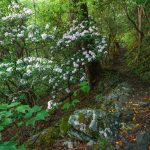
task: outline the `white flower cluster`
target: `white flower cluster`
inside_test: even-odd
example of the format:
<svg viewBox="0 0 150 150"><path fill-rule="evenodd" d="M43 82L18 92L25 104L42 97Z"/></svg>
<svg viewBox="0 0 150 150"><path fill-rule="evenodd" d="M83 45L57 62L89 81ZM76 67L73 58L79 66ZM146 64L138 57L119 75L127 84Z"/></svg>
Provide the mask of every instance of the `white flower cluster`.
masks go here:
<svg viewBox="0 0 150 150"><path fill-rule="evenodd" d="M21 6L14 2L12 2L8 7L8 8L11 12L8 16L2 17L2 21L11 21L17 19L21 19L28 16L32 14L32 10L28 8L23 8L21 11Z"/></svg>
<svg viewBox="0 0 150 150"><path fill-rule="evenodd" d="M65 63L60 65L55 63L51 60L45 59L47 58L29 57L25 57L27 58L18 59L16 62L12 63L0 63L0 69L1 67L0 76L0 81L4 82L8 80L15 80L15 83L19 86L24 86L27 88L35 87L39 85L47 84L51 89L51 100L55 100L60 92L62 92L66 94L71 92L67 85L68 81L72 84L73 83L77 83L81 80L86 80L86 76L83 69L78 70L72 66L66 65Z"/></svg>
<svg viewBox="0 0 150 150"><path fill-rule="evenodd" d="M33 76L31 77L36 77L35 71L36 72L39 78L39 79L37 79L38 80L40 79L41 80L42 80L44 73L45 72L46 72L51 69L51 67L52 61L50 60L45 59L45 58L32 57L28 57L26 58L20 59L16 61L16 64L19 66L15 69L18 71L21 71L22 68L24 70L23 73L24 71L23 76L25 78L27 78ZM35 82L36 78L34 78L34 82ZM21 67L24 66L23 68ZM45 78L46 80L46 77Z"/></svg>
<svg viewBox="0 0 150 150"><path fill-rule="evenodd" d="M40 34L40 30L39 27L32 24L27 26L21 25L17 25L13 27L10 28L12 29L6 27L0 30L3 30L5 39L2 40L4 41L0 41L0 45L3 45L9 42L14 45L14 41L21 41L19 40L23 39L28 43L32 43L33 46L33 42L35 43L40 41L43 40L50 39L54 39L54 35L53 34L41 33Z"/></svg>
<svg viewBox="0 0 150 150"><path fill-rule="evenodd" d="M51 43L55 37L52 30L49 30L50 26L49 24L46 24L45 28L42 28L37 25L33 24L26 23L26 21L30 18L28 17L32 14L32 10L28 9L30 8L25 8L20 5L13 2L8 6L9 14L10 15L1 18L1 19L3 26L1 29L0 41L0 45L8 47L14 48L14 50L15 52L18 48L18 44L23 48L24 48L29 51L38 47L39 47L39 50L41 46L43 49L42 45L44 40L47 40L47 43ZM40 45L37 46L38 43L41 42ZM28 46L28 47L26 46L27 44Z"/></svg>
<svg viewBox="0 0 150 150"><path fill-rule="evenodd" d="M31 25L26 26L22 25L17 25L10 28L9 26L7 27L6 25L2 30L4 34L5 38L2 42L4 42L0 44L5 44L9 42L14 45L14 41L21 41L19 40L23 39L27 42L30 43L28 42L32 43L30 42L37 42L41 40L41 37L39 36L40 32L37 26L31 24Z"/></svg>
<svg viewBox="0 0 150 150"><path fill-rule="evenodd" d="M0 66L0 77L4 79L4 80L6 79L2 77L5 77L10 76L13 72L13 63L1 63Z"/></svg>
<svg viewBox="0 0 150 150"><path fill-rule="evenodd" d="M64 50L69 47L70 48L72 48L76 47L72 44L75 43L75 45L81 45L81 49L80 49L73 54L71 52L71 55L65 59L61 65L56 65L54 69L53 68L53 72L55 72L55 76L54 77L49 79L49 84L53 84L53 91L58 90L62 90L63 87L66 86L65 92L69 94L70 90L65 84L68 82L73 83L78 83L87 79L85 71L83 66L88 62L94 61L95 59L99 58L106 53L107 53L106 48L107 46L105 38L100 36L101 35L97 32L97 28L91 24L90 24L88 28L87 27L88 22L87 21L83 21L83 22L79 24L75 23L66 34L63 35L63 38L58 41L56 47L61 49ZM56 97L56 94L57 93L53 92L54 96L52 97L53 101ZM89 43L85 48L83 42L85 42ZM55 50L52 52L56 52Z"/></svg>
<svg viewBox="0 0 150 150"><path fill-rule="evenodd" d="M10 77L14 78L13 75L15 75L17 73L18 75L21 74L22 78L18 79L20 80L19 82L24 85L31 82L34 81L34 83L39 82L39 80L43 80L42 79L50 69L52 69L51 67L52 61L48 60L44 58L30 57L27 58L19 59L15 62L17 63L1 63L0 66L1 69L0 74L0 78L6 78ZM31 80L32 77L32 81Z"/></svg>
<svg viewBox="0 0 150 150"><path fill-rule="evenodd" d="M55 107L56 105L57 107L57 102L56 104L53 100L49 100L51 101L48 101L48 104L47 109L51 109Z"/></svg>
<svg viewBox="0 0 150 150"><path fill-rule="evenodd" d="M62 39L61 39L57 42L57 46L65 46L65 47L69 46L70 43L74 42L79 40L80 42L91 39L94 39L94 43L92 44L95 44L101 48L103 49L107 46L106 41L104 37L102 38L99 33L97 28L94 26L92 22L86 21L82 21L82 22L78 24L79 23L75 22L75 20L73 25L68 32L63 35ZM98 41L102 40L101 41L101 42ZM104 48L102 48L103 46Z"/></svg>
<svg viewBox="0 0 150 150"><path fill-rule="evenodd" d="M94 26L92 20L91 22L87 21L83 21L80 23L74 22L73 26L72 26L68 32L63 35L62 39L60 39L57 43L57 49L60 48L61 50L72 49L76 49L77 46L74 45L78 45L79 49L77 50L73 50L73 57L68 60L67 64L73 65L75 69L75 70L82 67L80 66L84 66L86 62L91 62L97 59L101 58L106 54L107 54L106 48L107 46L106 39L103 37L98 33L98 29ZM56 52L55 49L54 52Z"/></svg>

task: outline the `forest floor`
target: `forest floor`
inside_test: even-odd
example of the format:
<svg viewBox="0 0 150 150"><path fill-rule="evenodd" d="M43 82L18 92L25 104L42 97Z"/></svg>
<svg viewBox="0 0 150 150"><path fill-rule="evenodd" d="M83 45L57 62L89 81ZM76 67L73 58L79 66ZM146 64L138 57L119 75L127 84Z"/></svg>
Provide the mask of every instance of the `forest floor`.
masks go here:
<svg viewBox="0 0 150 150"><path fill-rule="evenodd" d="M126 77L127 82L129 82L132 86L134 90L133 91L130 100L124 103L124 107L125 107L133 113L132 121L128 124L129 125L122 130L121 128L119 135L119 139L113 143L115 145L116 149L123 150L123 149L130 150L146 150L145 147L142 147L143 144L145 144L146 140L149 140L149 146L148 150L150 150L150 85L142 81L135 77L129 78L130 77ZM63 143L66 139L62 140L56 140L53 146L54 146L52 149L52 147L49 149L56 150L54 149L63 150L61 149L67 150L67 148L64 148ZM95 106L94 102L90 101L86 102L87 101L81 101L81 104L77 106L76 110L77 109L82 108L86 108ZM78 142L77 146L69 150L86 150L88 149L86 145L86 143L80 142ZM144 137L142 133L147 133L145 132L149 132L149 134L147 138L145 134ZM93 99L93 97L95 94L94 92L91 96ZM141 140L143 139L144 141Z"/></svg>
<svg viewBox="0 0 150 150"><path fill-rule="evenodd" d="M131 116L126 117L128 118L132 118L128 125L122 129L120 129L119 133L118 140L113 142L115 149L122 150L150 150L150 84L143 81L138 77L134 75L129 71L127 66L125 64L124 59L125 49L123 49L121 53L117 55L114 62L117 62L114 64L112 64L112 66L107 68L109 73L111 74L111 72L115 76L119 76L132 87L132 91L130 99L124 102L124 107L131 112ZM76 109L87 108L95 108L95 106L99 104L93 102L93 99L97 96L98 92L97 86L93 92L89 94L88 101L86 97L85 98L84 96L79 105L77 105ZM59 140L54 143L52 150L58 149L59 150L67 149L68 148L64 148L63 143L66 139L62 140ZM86 143L80 142L78 142L77 146L69 150L88 150ZM69 113L73 112L73 110L72 109ZM149 146L145 146L147 143ZM91 150L95 150L92 147ZM111 71L112 69L113 67L113 71Z"/></svg>
<svg viewBox="0 0 150 150"><path fill-rule="evenodd" d="M127 101L123 102L123 105L125 109L131 112L131 117L128 113L127 115L129 116L124 117L130 120L125 127L120 129L118 139L111 144L118 150L150 150L150 83L148 83L143 81L138 77L134 75L128 70L127 66L123 65L125 64L121 59L121 63L118 64L118 62L112 66L110 67L113 68L113 72L109 67L107 71L117 76L120 75L123 80L131 85L132 89L131 97ZM99 104L92 101L96 96L98 94L98 90L96 87L95 89L89 96L87 101L87 98L85 97L84 96L79 105L77 105L76 109L87 108L95 108L95 106ZM66 141L66 137L62 140L56 140L52 147L47 149L58 150L65 150L69 149L63 146L64 141ZM69 150L98 150L100 149L88 148L86 143L79 141L77 141L77 145L73 148ZM69 113L73 112L73 110L72 109Z"/></svg>
<svg viewBox="0 0 150 150"><path fill-rule="evenodd" d="M132 113L126 114L129 116L121 116L126 118L128 123L124 127L119 129L119 135L117 140L113 141L112 145L118 150L147 150L145 145L149 143L149 147L148 150L150 150L150 84L146 83L142 81L138 78L132 75L130 76L123 75L119 75L124 77L122 77L123 80L131 85L133 90L132 91L131 96L129 100L123 102L123 107L127 109L127 110ZM76 105L76 107L65 111L60 109L53 113L43 125L44 128L48 128L56 125L58 121L59 120L63 117L72 114L75 110L85 108L95 108L99 106L99 101L98 103L94 100L98 92L98 87L97 87L87 96L81 96L80 103ZM65 147L64 144L65 141L70 140L70 139L67 135L63 137L59 137L55 140L54 141L52 145L44 147L44 150L95 150L94 148L89 149L86 145L88 144L81 141L75 140L76 144L73 148L70 149ZM43 147L39 147L35 149L38 150L43 150ZM115 71L111 74L117 74L116 76L119 74ZM46 101L46 96L45 99ZM98 150L100 149L95 149Z"/></svg>

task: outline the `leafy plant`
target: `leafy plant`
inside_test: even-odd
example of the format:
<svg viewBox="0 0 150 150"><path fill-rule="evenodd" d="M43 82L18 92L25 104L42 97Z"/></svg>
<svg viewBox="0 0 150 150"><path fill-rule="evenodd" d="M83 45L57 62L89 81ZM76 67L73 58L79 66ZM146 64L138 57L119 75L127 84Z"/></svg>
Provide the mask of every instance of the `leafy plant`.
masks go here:
<svg viewBox="0 0 150 150"><path fill-rule="evenodd" d="M98 102L102 102L104 100L104 96L102 94L98 94L100 95L97 95L95 100Z"/></svg>
<svg viewBox="0 0 150 150"><path fill-rule="evenodd" d="M5 142L1 144L0 145L0 150L25 150L25 149L24 145L18 146L17 148L16 144L10 141L6 142Z"/></svg>
<svg viewBox="0 0 150 150"><path fill-rule="evenodd" d="M67 109L67 110L71 108L76 106L80 101L81 100L75 99L70 102L68 102L64 103L63 108L63 109Z"/></svg>
<svg viewBox="0 0 150 150"><path fill-rule="evenodd" d="M80 85L80 90L85 93L89 93L90 89L89 83L85 81L83 82L81 82Z"/></svg>
<svg viewBox="0 0 150 150"><path fill-rule="evenodd" d="M68 117L65 117L61 118L61 119L59 123L60 130L63 137L66 133L67 133L70 128L70 126L68 122L69 117L68 119Z"/></svg>
<svg viewBox="0 0 150 150"><path fill-rule="evenodd" d="M7 104L1 104L0 107L0 131L2 131L8 127L9 126L13 124L18 128L19 127L24 125L25 126L30 126L30 125L34 126L37 121L43 120L48 116L48 112L46 110L42 110L42 107L36 105L33 107L28 106L30 105L22 105L22 104L18 102L13 102L15 103ZM7 142L3 143L1 140L0 148L3 149L5 146L5 149L9 149L9 147L11 147L15 149L17 147L11 142Z"/></svg>

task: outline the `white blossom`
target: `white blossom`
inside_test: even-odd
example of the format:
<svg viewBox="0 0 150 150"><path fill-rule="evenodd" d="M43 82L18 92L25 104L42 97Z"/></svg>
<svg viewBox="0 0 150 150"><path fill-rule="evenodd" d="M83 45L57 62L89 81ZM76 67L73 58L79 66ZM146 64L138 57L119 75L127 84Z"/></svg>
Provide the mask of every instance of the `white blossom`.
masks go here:
<svg viewBox="0 0 150 150"><path fill-rule="evenodd" d="M53 102L55 101L51 100L47 102L49 103L48 104L47 109L51 109L57 105L58 104Z"/></svg>
<svg viewBox="0 0 150 150"><path fill-rule="evenodd" d="M20 82L23 86L24 85L28 83L27 82L25 79L21 79Z"/></svg>
<svg viewBox="0 0 150 150"><path fill-rule="evenodd" d="M50 26L49 24L46 24L45 29L48 30Z"/></svg>
<svg viewBox="0 0 150 150"><path fill-rule="evenodd" d="M42 33L44 34L41 34L42 39L45 40L49 37L48 36L46 33Z"/></svg>
<svg viewBox="0 0 150 150"><path fill-rule="evenodd" d="M6 69L7 72L11 74L13 72L13 68L11 67L10 67Z"/></svg>
<svg viewBox="0 0 150 150"><path fill-rule="evenodd" d="M24 34L20 33L21 34L17 34L17 37L20 38L24 37Z"/></svg>

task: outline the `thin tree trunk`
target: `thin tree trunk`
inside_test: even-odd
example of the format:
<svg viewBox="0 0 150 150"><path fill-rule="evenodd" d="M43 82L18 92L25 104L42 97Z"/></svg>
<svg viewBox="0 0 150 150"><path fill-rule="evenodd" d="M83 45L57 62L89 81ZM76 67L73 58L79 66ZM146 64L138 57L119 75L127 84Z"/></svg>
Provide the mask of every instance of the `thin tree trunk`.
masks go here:
<svg viewBox="0 0 150 150"><path fill-rule="evenodd" d="M142 19L144 15L144 9L142 5L141 4L138 8L138 27L139 31L142 31ZM138 37L139 49L141 46L141 42L142 44L143 37L141 33L140 32Z"/></svg>

